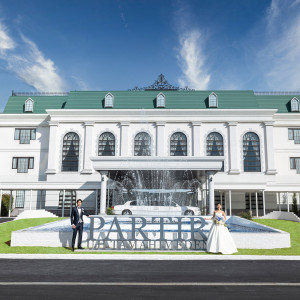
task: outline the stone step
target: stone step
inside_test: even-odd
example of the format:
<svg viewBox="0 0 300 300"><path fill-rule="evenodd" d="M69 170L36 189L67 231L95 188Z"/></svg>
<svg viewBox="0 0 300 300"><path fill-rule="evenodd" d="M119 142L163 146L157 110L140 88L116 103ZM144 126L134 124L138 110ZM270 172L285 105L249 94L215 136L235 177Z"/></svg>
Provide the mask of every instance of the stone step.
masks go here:
<svg viewBox="0 0 300 300"><path fill-rule="evenodd" d="M18 215L15 219L16 220L22 219L37 218L42 218L57 217L59 217L50 212L43 209L41 210L28 210L24 211Z"/></svg>
<svg viewBox="0 0 300 300"><path fill-rule="evenodd" d="M296 222L300 222L300 218L292 212L274 211L272 212L271 212L266 215L261 217L261 219L274 219L287 220Z"/></svg>

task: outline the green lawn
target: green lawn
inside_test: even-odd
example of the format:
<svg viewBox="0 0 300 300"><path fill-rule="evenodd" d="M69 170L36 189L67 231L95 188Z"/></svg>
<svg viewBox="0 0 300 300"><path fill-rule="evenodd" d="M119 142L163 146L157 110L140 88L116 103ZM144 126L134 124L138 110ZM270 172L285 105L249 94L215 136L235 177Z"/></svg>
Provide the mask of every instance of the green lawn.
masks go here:
<svg viewBox="0 0 300 300"><path fill-rule="evenodd" d="M47 223L63 219L61 218L43 218L39 219L26 219L0 224L0 253L20 253L59 254L68 254L72 253L69 248L59 247L10 247L11 232L14 231ZM258 219L260 220L255 220L255 222L282 230L290 233L291 237L291 248L287 248L266 250L238 249L240 250L234 255L300 255L300 223L288 221L278 220ZM177 255L179 254L212 255L205 252L129 252L133 254L170 254ZM116 252L110 251L108 252L88 252L89 254L94 253L101 254L106 253L113 254L129 253L127 252ZM76 252L73 254L80 253L81 252Z"/></svg>
<svg viewBox="0 0 300 300"><path fill-rule="evenodd" d="M35 219L23 219L5 223L0 223L0 253L38 253L57 254L70 253L70 250L62 247L10 247L11 232L14 231L31 227L63 219L64 218L39 218Z"/></svg>
<svg viewBox="0 0 300 300"><path fill-rule="evenodd" d="M245 255L300 255L300 223L289 221L282 220L266 219L256 219L255 222L268 226L279 229L286 232L290 232L291 244L291 248L266 249L239 249L239 252L236 254Z"/></svg>

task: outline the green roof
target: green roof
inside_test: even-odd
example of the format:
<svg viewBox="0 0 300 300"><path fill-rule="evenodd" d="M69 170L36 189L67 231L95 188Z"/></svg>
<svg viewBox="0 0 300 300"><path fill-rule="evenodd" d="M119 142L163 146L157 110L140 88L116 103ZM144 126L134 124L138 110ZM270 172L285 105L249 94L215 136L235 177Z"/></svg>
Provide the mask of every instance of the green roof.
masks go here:
<svg viewBox="0 0 300 300"><path fill-rule="evenodd" d="M29 97L34 100L34 114L42 114L46 113L46 109L104 109L104 101L106 93L111 92L114 97L114 104L113 109L210 109L208 106L208 98L212 91L173 91L169 90L163 91L156 90L154 91L71 91L68 95L60 96L41 95L37 96L10 96L3 112L5 114L19 114L24 113L24 106L25 102ZM230 91L222 90L214 90L218 97L218 109L278 109L278 113L286 113L290 111L290 100L294 97L300 99L300 95L264 95L256 94L250 90L245 90L241 91L237 90ZM166 103L165 108L156 108L156 97L161 91L166 97Z"/></svg>
<svg viewBox="0 0 300 300"><path fill-rule="evenodd" d="M46 109L62 109L68 99L68 96L11 96L8 100L3 112L5 114L21 114L26 113L24 111L25 101L29 98L30 98L34 101L33 112L35 114L44 114L46 113ZM29 113L27 112L26 112L27 115Z"/></svg>

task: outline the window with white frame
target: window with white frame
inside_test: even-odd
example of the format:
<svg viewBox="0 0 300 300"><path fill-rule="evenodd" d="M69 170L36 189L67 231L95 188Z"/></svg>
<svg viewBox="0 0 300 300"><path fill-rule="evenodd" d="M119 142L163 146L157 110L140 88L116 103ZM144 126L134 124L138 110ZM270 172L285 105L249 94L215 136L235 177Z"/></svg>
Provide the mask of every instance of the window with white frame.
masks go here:
<svg viewBox="0 0 300 300"><path fill-rule="evenodd" d="M157 102L156 106L159 107L165 107L165 95L163 93L159 93L157 97Z"/></svg>
<svg viewBox="0 0 300 300"><path fill-rule="evenodd" d="M25 196L25 190L17 190L16 193L16 203L15 207L18 208L24 208Z"/></svg>
<svg viewBox="0 0 300 300"><path fill-rule="evenodd" d="M217 96L214 92L210 94L209 97L209 107L218 107L218 98Z"/></svg>
<svg viewBox="0 0 300 300"><path fill-rule="evenodd" d="M105 97L105 107L113 107L113 103L114 97L111 93L108 93Z"/></svg>
<svg viewBox="0 0 300 300"><path fill-rule="evenodd" d="M299 112L299 101L295 96L291 101L291 111L294 112Z"/></svg>
<svg viewBox="0 0 300 300"><path fill-rule="evenodd" d="M15 129L14 140L19 140L20 142L18 143L23 144L30 144L30 140L35 140L36 138L36 129L30 129L20 128L22 129L17 128Z"/></svg>
<svg viewBox="0 0 300 300"><path fill-rule="evenodd" d="M297 174L300 174L300 157L291 157L290 160L290 169L295 169Z"/></svg>
<svg viewBox="0 0 300 300"><path fill-rule="evenodd" d="M224 155L223 144L223 138L221 134L217 132L211 132L207 137L207 141L206 139L207 145L207 156L222 156Z"/></svg>
<svg viewBox="0 0 300 300"><path fill-rule="evenodd" d="M33 112L33 108L34 102L31 98L28 98L25 102L25 112Z"/></svg>
<svg viewBox="0 0 300 300"><path fill-rule="evenodd" d="M257 134L253 132L249 132L244 135L243 140L243 154L244 168L244 172L261 172L261 168L260 149L260 142L259 138Z"/></svg>
<svg viewBox="0 0 300 300"><path fill-rule="evenodd" d="M28 169L33 169L34 167L34 158L32 157L13 157L12 168L13 169L17 169L17 172L20 173L28 173Z"/></svg>
<svg viewBox="0 0 300 300"><path fill-rule="evenodd" d="M289 140L294 140L295 145L296 144L300 144L300 128L288 128L288 136Z"/></svg>
<svg viewBox="0 0 300 300"><path fill-rule="evenodd" d="M171 136L170 141L170 156L187 156L187 138L185 134L181 132L176 132Z"/></svg>
<svg viewBox="0 0 300 300"><path fill-rule="evenodd" d="M134 156L151 156L151 139L150 135L146 132L141 132L137 134L134 139Z"/></svg>
<svg viewBox="0 0 300 300"><path fill-rule="evenodd" d="M98 151L98 156L115 156L115 137L112 133L108 132L105 132L101 134L99 138Z"/></svg>
<svg viewBox="0 0 300 300"><path fill-rule="evenodd" d="M77 172L78 170L79 158L79 150L80 140L78 134L73 132L70 132L65 135L63 139L62 160L62 171L65 172Z"/></svg>

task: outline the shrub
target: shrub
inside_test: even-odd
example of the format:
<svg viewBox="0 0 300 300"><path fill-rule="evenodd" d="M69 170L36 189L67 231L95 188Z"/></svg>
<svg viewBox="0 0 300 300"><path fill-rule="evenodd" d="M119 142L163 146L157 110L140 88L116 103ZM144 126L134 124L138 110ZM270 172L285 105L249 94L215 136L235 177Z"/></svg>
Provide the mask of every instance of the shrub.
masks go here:
<svg viewBox="0 0 300 300"><path fill-rule="evenodd" d="M9 212L9 208L10 194L3 194L2 197L1 212L1 216L6 216L4 217L8 216ZM10 209L12 209L13 205L13 196L12 198L11 205Z"/></svg>
<svg viewBox="0 0 300 300"><path fill-rule="evenodd" d="M296 192L295 194L294 192L293 197L292 207L292 211L295 215L299 215L298 207L297 202Z"/></svg>
<svg viewBox="0 0 300 300"><path fill-rule="evenodd" d="M251 213L246 211L242 211L240 216L243 218L250 220L252 220L252 218Z"/></svg>
<svg viewBox="0 0 300 300"><path fill-rule="evenodd" d="M107 212L106 210L107 215L114 215L113 209L111 207L107 208Z"/></svg>

